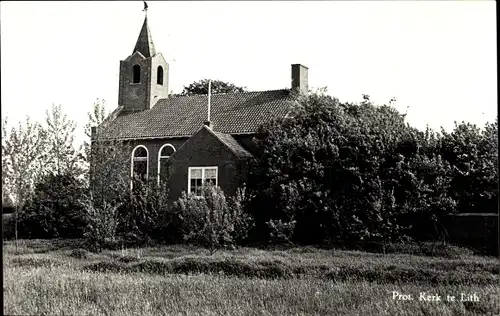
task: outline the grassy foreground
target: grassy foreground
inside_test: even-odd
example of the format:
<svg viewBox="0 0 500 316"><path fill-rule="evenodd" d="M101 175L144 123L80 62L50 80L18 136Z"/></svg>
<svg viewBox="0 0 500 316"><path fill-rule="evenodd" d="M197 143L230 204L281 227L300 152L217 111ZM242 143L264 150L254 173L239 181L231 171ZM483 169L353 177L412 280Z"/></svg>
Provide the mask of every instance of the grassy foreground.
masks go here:
<svg viewBox="0 0 500 316"><path fill-rule="evenodd" d="M383 255L353 251L322 250L308 247L267 251L249 248L219 252L210 257L204 249L182 246L163 246L117 251L107 251L97 254L78 249L77 242L23 241L17 254L12 242L4 243L4 314L11 315L364 315L495 315L500 313L499 264L496 258L470 256L449 258L394 254ZM461 301L461 293L473 300L476 296L478 301ZM441 301L434 301L429 295L440 295ZM455 301L447 301L447 295L456 296ZM419 294L426 292L425 301Z"/></svg>

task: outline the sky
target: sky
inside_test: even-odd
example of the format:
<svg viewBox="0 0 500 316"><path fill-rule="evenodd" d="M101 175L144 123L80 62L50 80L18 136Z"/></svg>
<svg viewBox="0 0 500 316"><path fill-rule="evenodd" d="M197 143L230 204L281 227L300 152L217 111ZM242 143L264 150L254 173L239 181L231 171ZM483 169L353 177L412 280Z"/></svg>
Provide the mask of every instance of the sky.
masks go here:
<svg viewBox="0 0 500 316"><path fill-rule="evenodd" d="M218 2L200 1L159 2L149 1L148 20L156 51L161 52L170 65L169 82L171 91L178 94L184 86L204 78L228 81L252 91L290 88L291 64L303 64L309 68L309 87L314 90L325 86L329 94L347 102L361 102L363 94L368 94L375 103L386 104L395 96L395 107L407 116L408 122L415 127L452 130L455 122L467 121L481 126L497 117L497 93L496 14L494 1L317 1L222 1ZM1 94L2 118L7 116L11 123L21 120L28 114L32 119L42 121L52 104L61 104L63 111L78 124L78 139L82 141L86 115L97 98L105 100L110 111L117 107L119 62L131 55L144 20L143 1L40 2L2 1L0 5L1 55Z"/></svg>

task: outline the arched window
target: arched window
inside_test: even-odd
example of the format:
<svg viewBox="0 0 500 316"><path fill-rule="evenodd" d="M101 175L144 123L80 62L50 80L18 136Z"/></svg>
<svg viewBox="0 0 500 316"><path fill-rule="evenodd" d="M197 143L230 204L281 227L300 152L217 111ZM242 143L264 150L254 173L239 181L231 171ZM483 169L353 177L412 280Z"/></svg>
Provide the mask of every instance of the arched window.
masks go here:
<svg viewBox="0 0 500 316"><path fill-rule="evenodd" d="M163 68L160 66L158 66L157 71L157 84L162 85L163 85Z"/></svg>
<svg viewBox="0 0 500 316"><path fill-rule="evenodd" d="M131 171L131 188L132 190L134 181L146 181L148 176L148 169L149 165L148 160L148 152L146 147L142 145L137 145L132 152Z"/></svg>
<svg viewBox="0 0 500 316"><path fill-rule="evenodd" d="M133 83L140 83L141 73L140 75L141 69L139 65L134 65L132 69L133 71Z"/></svg>
<svg viewBox="0 0 500 316"><path fill-rule="evenodd" d="M160 184L162 180L163 181L168 178L168 171L169 169L168 160L173 153L175 153L175 148L173 145L169 144L165 144L160 148L158 156L158 184Z"/></svg>

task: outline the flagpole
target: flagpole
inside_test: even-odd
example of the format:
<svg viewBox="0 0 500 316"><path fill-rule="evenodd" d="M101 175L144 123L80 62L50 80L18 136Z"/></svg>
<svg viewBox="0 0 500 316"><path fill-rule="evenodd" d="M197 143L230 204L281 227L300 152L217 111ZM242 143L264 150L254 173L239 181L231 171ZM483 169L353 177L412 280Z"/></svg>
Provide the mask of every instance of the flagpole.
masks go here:
<svg viewBox="0 0 500 316"><path fill-rule="evenodd" d="M209 78L208 89L208 114L207 121L210 121L210 117L211 103L211 81Z"/></svg>

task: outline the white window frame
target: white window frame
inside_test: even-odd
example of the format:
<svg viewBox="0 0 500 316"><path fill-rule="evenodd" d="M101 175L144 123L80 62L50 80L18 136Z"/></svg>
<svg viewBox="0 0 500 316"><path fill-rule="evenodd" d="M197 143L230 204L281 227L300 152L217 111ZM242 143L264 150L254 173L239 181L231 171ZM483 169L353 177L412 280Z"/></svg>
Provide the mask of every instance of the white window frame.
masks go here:
<svg viewBox="0 0 500 316"><path fill-rule="evenodd" d="M218 184L218 166L197 166L195 167L188 167L188 194L192 193L191 192L191 171L194 169L202 169L202 183L206 182L205 181L205 170L208 169L214 169L216 170L215 185L216 187Z"/></svg>
<svg viewBox="0 0 500 316"><path fill-rule="evenodd" d="M149 174L149 152L147 148L143 145L137 145L132 151L131 158L131 162L130 181L130 188L132 191L133 187L133 181L134 163L135 161L134 158L138 159L136 160L138 161L143 161L145 160L147 164L146 165L146 179L148 178ZM147 156L145 157L134 157L135 151L139 148L144 148L146 151Z"/></svg>
<svg viewBox="0 0 500 316"><path fill-rule="evenodd" d="M176 150L175 148L172 144L168 143L161 146L158 152L158 162L157 167L158 165L157 178L157 184L160 185L161 159L167 159L171 156L161 156L161 154L162 150L166 147L171 147L175 154Z"/></svg>

